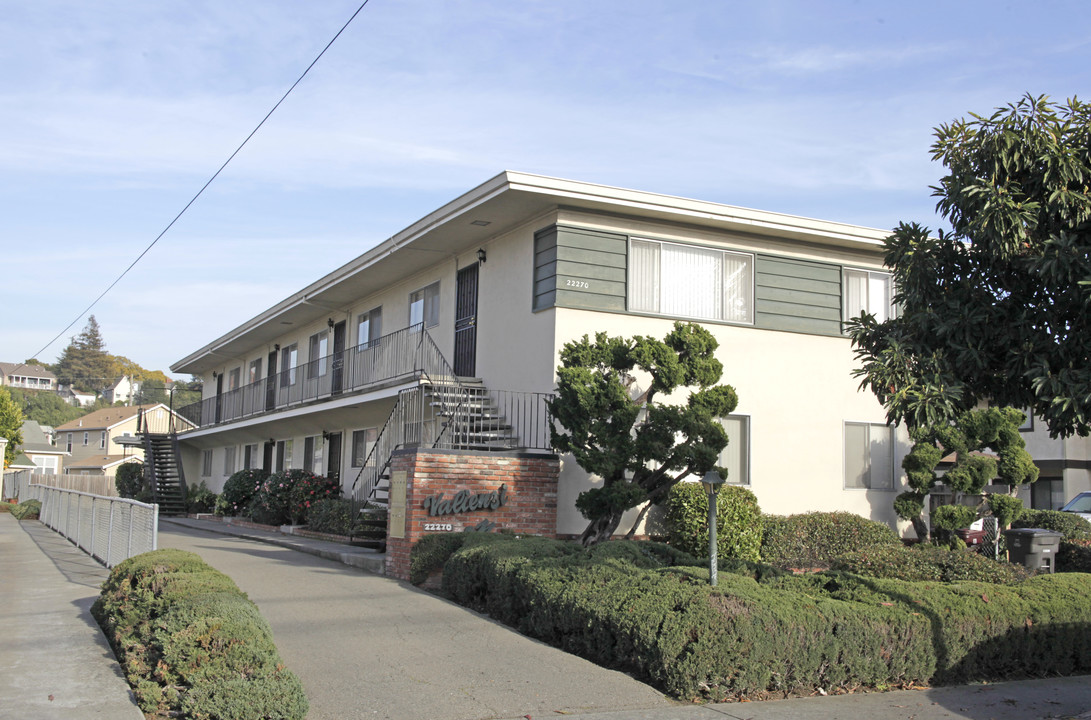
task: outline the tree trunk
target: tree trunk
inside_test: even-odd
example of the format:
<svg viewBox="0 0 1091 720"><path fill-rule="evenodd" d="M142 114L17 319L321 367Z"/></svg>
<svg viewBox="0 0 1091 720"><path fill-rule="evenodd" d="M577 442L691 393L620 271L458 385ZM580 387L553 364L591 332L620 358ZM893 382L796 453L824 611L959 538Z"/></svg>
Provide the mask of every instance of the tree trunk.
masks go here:
<svg viewBox="0 0 1091 720"><path fill-rule="evenodd" d="M918 540L922 543L927 543L929 540L929 534L928 527L922 516L919 515L911 519L911 523Z"/></svg>
<svg viewBox="0 0 1091 720"><path fill-rule="evenodd" d="M624 511L616 511L608 514L595 520L591 521L580 537L579 541L584 547L588 547L611 538L619 525Z"/></svg>

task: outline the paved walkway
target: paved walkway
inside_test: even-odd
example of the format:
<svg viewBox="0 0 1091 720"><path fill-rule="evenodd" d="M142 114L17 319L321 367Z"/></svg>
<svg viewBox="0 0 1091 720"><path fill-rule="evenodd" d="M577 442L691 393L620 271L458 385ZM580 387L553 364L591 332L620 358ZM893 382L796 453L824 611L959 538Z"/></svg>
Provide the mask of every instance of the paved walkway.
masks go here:
<svg viewBox="0 0 1091 720"><path fill-rule="evenodd" d="M484 617L402 583L358 570L368 559L327 543L201 521L164 519L159 546L191 549L234 578L268 617L285 663L301 677L311 704L310 720L365 718L477 720L564 717L575 720L1029 720L1039 718L1091 718L1091 677L1062 678L925 690L703 706L676 704L646 685L528 639ZM0 717L37 719L141 718L104 638L87 611L107 571L36 521L19 523L4 513L0 517L0 707Z"/></svg>
<svg viewBox="0 0 1091 720"><path fill-rule="evenodd" d="M89 610L109 572L58 534L36 521L17 522L9 513L0 513L0 710L0 717L25 720L143 719L109 645Z"/></svg>

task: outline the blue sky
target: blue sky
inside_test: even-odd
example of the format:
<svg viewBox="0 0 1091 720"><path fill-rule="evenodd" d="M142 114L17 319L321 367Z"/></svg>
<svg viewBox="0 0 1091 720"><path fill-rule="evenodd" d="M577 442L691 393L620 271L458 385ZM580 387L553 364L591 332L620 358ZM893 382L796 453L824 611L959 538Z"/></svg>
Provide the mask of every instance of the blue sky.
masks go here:
<svg viewBox="0 0 1091 720"><path fill-rule="evenodd" d="M974 112L985 114L1030 92L1062 99L1085 94L1091 62L1091 7L1084 2L777 2L610 0L372 0L309 75L190 211L94 309L109 351L166 372L169 365L504 169L524 171L887 229L906 219L939 226L929 188L943 172L929 157L933 127ZM116 1L2 0L0 10L0 218L4 279L0 291L0 361L18 362L38 353L132 262L247 135L358 6L360 0ZM87 322L84 317L37 356L51 363Z"/></svg>

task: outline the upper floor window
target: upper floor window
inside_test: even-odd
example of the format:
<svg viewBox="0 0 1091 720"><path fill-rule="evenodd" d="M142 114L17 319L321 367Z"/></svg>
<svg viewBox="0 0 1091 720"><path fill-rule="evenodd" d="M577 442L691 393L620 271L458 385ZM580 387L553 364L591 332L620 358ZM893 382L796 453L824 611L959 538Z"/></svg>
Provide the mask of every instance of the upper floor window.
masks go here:
<svg viewBox="0 0 1091 720"><path fill-rule="evenodd" d="M293 343L294 344L281 348L281 362L280 385L283 387L295 384L297 377L298 352L297 345Z"/></svg>
<svg viewBox="0 0 1091 720"><path fill-rule="evenodd" d="M370 347L381 337L382 313L381 307L373 309L358 316L357 342L360 350Z"/></svg>
<svg viewBox="0 0 1091 720"><path fill-rule="evenodd" d="M844 426L845 458L845 488L891 490L894 486L894 428L888 425L851 422L846 422Z"/></svg>
<svg viewBox="0 0 1091 720"><path fill-rule="evenodd" d="M239 387L241 372L241 368L235 368L228 372L228 376L227 391L232 391L238 389Z"/></svg>
<svg viewBox="0 0 1091 720"><path fill-rule="evenodd" d="M439 281L410 294L409 302L410 304L409 325L414 326L422 323L426 328L435 326L439 324Z"/></svg>
<svg viewBox="0 0 1091 720"><path fill-rule="evenodd" d="M322 331L313 335L309 339L309 347L308 378L314 378L324 376L327 372L329 332Z"/></svg>
<svg viewBox="0 0 1091 720"><path fill-rule="evenodd" d="M71 453L73 446L73 433L69 432L67 435L66 451Z"/></svg>
<svg viewBox="0 0 1091 720"><path fill-rule="evenodd" d="M100 434L99 449L105 449L107 445L107 431L101 431Z"/></svg>
<svg viewBox="0 0 1091 720"><path fill-rule="evenodd" d="M83 434L83 446L86 446L85 447L89 445L89 434L86 430Z"/></svg>
<svg viewBox="0 0 1091 720"><path fill-rule="evenodd" d="M894 317L892 276L888 273L861 270L845 269L843 275L844 300L843 304L845 320L857 317L864 311L874 315L878 322L883 322Z"/></svg>
<svg viewBox="0 0 1091 720"><path fill-rule="evenodd" d="M630 246L629 310L697 319L745 323L753 323L754 297L754 255L709 248L656 241L633 239Z"/></svg>
<svg viewBox="0 0 1091 720"><path fill-rule="evenodd" d="M256 382L261 379L262 367L262 359L258 358L249 363L248 378L248 384L256 383Z"/></svg>

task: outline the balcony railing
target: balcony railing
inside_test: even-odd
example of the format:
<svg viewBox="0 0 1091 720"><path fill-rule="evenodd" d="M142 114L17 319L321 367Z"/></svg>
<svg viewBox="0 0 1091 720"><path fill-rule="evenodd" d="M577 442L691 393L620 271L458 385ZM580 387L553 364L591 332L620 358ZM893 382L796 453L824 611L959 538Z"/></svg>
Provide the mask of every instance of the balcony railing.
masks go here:
<svg viewBox="0 0 1091 720"><path fill-rule="evenodd" d="M389 383L423 376L434 377L447 373L446 363L434 349L435 344L419 324L346 350L309 361L299 366L284 369L265 378L178 409L178 414L199 428L238 420L363 390Z"/></svg>

